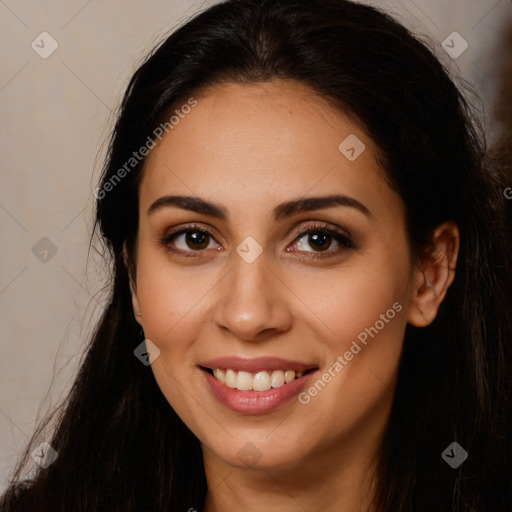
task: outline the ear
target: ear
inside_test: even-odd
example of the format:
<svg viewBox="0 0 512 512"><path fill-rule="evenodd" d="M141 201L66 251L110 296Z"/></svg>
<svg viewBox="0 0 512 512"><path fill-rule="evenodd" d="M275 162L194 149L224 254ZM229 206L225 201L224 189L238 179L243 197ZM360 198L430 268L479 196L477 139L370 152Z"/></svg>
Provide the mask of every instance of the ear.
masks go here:
<svg viewBox="0 0 512 512"><path fill-rule="evenodd" d="M137 294L136 284L134 280L134 275L135 269L133 263L130 259L125 241L123 247L123 257L124 263L128 273L129 279L129 286L131 294L133 311L136 320L142 327L142 316Z"/></svg>
<svg viewBox="0 0 512 512"><path fill-rule="evenodd" d="M408 316L408 323L418 327L424 327L430 324L436 317L441 303L454 279L460 240L460 235L457 225L453 222L447 222L438 226L433 233L430 250L424 258L421 268L415 270L414 284Z"/></svg>

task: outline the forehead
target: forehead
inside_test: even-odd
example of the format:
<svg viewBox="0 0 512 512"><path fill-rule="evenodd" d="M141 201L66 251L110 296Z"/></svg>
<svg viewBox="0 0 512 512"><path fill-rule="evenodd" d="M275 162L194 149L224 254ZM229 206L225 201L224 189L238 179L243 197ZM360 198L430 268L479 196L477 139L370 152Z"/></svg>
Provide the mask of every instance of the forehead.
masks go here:
<svg viewBox="0 0 512 512"><path fill-rule="evenodd" d="M377 160L378 151L373 142L357 124L307 87L291 81L276 80L257 84L238 84L226 83L207 88L194 95L197 104L191 109L183 109L178 121L150 153L147 159L141 184L141 207L147 206L161 195L177 193L212 198L238 211L266 209L262 205L308 194L315 195L341 193L372 202L389 203L394 193L388 186Z"/></svg>

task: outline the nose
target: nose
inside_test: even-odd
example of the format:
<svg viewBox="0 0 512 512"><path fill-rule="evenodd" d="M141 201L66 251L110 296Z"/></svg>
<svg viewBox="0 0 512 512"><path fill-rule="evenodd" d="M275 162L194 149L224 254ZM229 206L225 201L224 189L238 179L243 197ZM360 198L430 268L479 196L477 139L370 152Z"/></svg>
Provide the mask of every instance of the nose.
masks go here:
<svg viewBox="0 0 512 512"><path fill-rule="evenodd" d="M237 254L233 254L233 265L226 278L221 281L218 293L214 316L215 324L221 329L230 333L233 337L250 342L259 342L275 336L290 329L292 322L292 314L287 297L291 292L270 267L264 251L255 261L248 263Z"/></svg>

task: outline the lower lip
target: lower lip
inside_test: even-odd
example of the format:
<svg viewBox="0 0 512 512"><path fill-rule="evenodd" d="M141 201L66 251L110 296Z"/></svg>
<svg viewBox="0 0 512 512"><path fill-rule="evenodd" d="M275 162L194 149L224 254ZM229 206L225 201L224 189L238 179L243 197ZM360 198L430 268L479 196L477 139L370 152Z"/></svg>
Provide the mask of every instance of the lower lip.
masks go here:
<svg viewBox="0 0 512 512"><path fill-rule="evenodd" d="M226 386L205 370L201 370L214 396L224 405L230 409L237 412L247 414L263 414L274 410L295 398L302 391L311 375L317 372L312 371L288 384L265 391L241 391L235 388L230 388Z"/></svg>

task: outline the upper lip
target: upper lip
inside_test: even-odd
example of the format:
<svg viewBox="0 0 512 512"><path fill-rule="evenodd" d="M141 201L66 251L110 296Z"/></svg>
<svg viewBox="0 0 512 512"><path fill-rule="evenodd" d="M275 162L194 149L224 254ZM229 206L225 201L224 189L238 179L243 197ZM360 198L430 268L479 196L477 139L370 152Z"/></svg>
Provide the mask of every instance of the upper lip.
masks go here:
<svg viewBox="0 0 512 512"><path fill-rule="evenodd" d="M303 371L311 369L316 369L317 365L275 357L243 358L236 356L229 356L225 357L221 357L209 360L198 365L204 368L215 369L231 369L237 371L245 371L250 373L254 373L260 371L286 370Z"/></svg>

